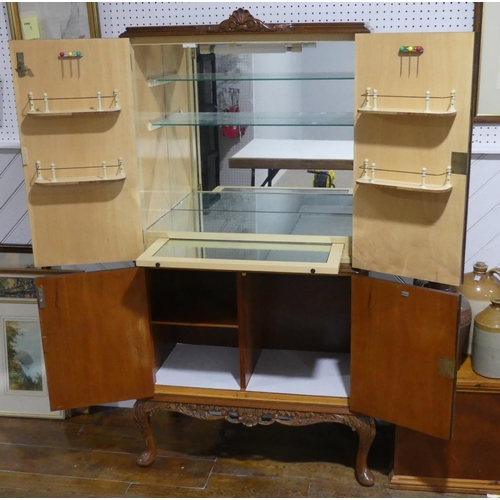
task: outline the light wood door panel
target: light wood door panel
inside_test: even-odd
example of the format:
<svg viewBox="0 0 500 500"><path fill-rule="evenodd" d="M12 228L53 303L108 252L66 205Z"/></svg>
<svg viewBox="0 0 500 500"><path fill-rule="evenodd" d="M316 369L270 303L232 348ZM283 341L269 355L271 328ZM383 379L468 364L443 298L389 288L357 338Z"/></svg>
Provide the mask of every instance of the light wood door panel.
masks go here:
<svg viewBox="0 0 500 500"><path fill-rule="evenodd" d="M430 92L430 110L447 110L450 104L450 93L455 90L455 115L413 114L409 112L395 115L357 112L355 119L353 237L352 265L357 268L456 285L461 283L463 268L463 255L468 187L468 158L470 142L472 78L474 33L409 33L405 34L373 34L356 36L355 106L360 109L365 103L364 95L368 87L378 92L377 106L379 110L390 109L421 111L425 110L425 93ZM412 191L355 182L363 175L363 163L367 159L369 165L376 163L376 182L421 183L422 168L426 168L426 185L445 185L447 166L452 166L451 191L438 193L428 190ZM421 55L400 55L399 47L417 45L424 47ZM462 166L458 164L453 153L461 153Z"/></svg>
<svg viewBox="0 0 500 500"><path fill-rule="evenodd" d="M134 260L143 250L136 154L134 112L132 90L130 48L128 40L81 39L75 40L19 40L10 42L12 66L16 68L16 53L23 52L25 65L30 69L23 78L13 69L13 75L24 167L25 182L35 261L37 266L46 266ZM53 183L41 185L36 183L36 162L48 170L42 172L44 178L51 178L50 165L55 164L58 179L77 178L102 175L102 168L86 168L107 164L107 174L110 179L117 174L118 158L122 158L126 179L109 182L83 182L66 185ZM29 114L28 92L33 94L35 111L44 110L43 93L49 97L49 110L55 113ZM118 90L119 111L96 113L98 92L102 93L102 109L114 110L113 90ZM59 57L60 51L81 51L83 57L70 59ZM71 116L58 116L57 112L75 111Z"/></svg>
<svg viewBox="0 0 500 500"><path fill-rule="evenodd" d="M440 374L441 359L454 361L456 357L459 302L459 295L358 276L352 277L351 359L351 381L350 410L366 414L405 427L441 438L450 438L456 377L448 378Z"/></svg>
<svg viewBox="0 0 500 500"><path fill-rule="evenodd" d="M150 335L145 270L128 268L110 271L66 275L52 278L48 277L36 279L37 289L42 286L45 306L40 308L41 329L51 408L58 410L154 396L153 349Z"/></svg>

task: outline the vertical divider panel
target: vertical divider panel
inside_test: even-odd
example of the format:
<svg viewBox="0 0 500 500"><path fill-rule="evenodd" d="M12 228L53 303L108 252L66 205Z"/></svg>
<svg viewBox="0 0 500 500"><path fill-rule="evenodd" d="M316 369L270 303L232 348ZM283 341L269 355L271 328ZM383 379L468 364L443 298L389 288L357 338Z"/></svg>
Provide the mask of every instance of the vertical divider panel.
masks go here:
<svg viewBox="0 0 500 500"><path fill-rule="evenodd" d="M260 355L262 347L261 334L261 330L257 327L260 323L259 318L255 316L258 314L255 304L257 294L255 283L259 276L251 273L237 273L236 277L237 281L238 332L239 340L240 364L240 381L241 389L245 390L247 387Z"/></svg>

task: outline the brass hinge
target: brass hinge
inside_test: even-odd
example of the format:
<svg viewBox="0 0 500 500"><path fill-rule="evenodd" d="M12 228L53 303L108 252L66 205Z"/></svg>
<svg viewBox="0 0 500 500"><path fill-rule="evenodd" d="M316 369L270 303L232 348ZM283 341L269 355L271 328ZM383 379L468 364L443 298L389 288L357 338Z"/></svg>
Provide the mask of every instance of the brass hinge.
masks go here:
<svg viewBox="0 0 500 500"><path fill-rule="evenodd" d="M439 376L453 380L455 379L456 371L456 364L454 359L444 358L440 358L439 367Z"/></svg>
<svg viewBox="0 0 500 500"><path fill-rule="evenodd" d="M44 291L43 286L38 286L37 289L37 295L38 305L39 309L44 309L46 304L44 295Z"/></svg>
<svg viewBox="0 0 500 500"><path fill-rule="evenodd" d="M22 52L17 52L16 55L16 67L15 69L18 74L20 78L24 77L28 74L29 70L30 69L26 67L24 63L24 53Z"/></svg>
<svg viewBox="0 0 500 500"><path fill-rule="evenodd" d="M469 157L468 153L452 152L451 157L451 164L452 170L454 174L467 175L469 163Z"/></svg>

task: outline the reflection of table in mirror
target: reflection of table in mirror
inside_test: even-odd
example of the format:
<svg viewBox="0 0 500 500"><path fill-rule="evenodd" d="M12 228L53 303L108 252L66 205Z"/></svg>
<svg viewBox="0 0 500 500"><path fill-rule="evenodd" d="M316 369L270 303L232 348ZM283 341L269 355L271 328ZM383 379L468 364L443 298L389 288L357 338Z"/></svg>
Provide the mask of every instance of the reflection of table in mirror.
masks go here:
<svg viewBox="0 0 500 500"><path fill-rule="evenodd" d="M353 141L269 139L254 139L229 159L229 168L237 168L252 169L252 186L255 186L255 169L268 169L268 176L263 185L271 185L272 181L280 169L294 170L353 170Z"/></svg>

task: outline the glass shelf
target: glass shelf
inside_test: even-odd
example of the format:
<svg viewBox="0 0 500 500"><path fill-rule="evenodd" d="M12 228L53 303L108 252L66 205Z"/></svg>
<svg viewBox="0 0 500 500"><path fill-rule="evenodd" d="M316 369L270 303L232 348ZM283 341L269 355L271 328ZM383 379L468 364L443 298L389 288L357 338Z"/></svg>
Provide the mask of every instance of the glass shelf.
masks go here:
<svg viewBox="0 0 500 500"><path fill-rule="evenodd" d="M158 85L172 82L189 81L193 82L216 81L281 81L286 80L290 81L297 80L354 80L354 72L322 72L314 73L300 72L298 73L207 73L195 75L181 74L174 74L150 78L148 81L150 86Z"/></svg>
<svg viewBox="0 0 500 500"><path fill-rule="evenodd" d="M164 118L160 118L150 122L150 129L153 129L164 126L353 126L354 122L354 113L348 112L339 113L313 112L296 112L269 113L263 112L253 112L189 113L173 113Z"/></svg>
<svg viewBox="0 0 500 500"><path fill-rule="evenodd" d="M293 213L306 213L328 214L343 213L352 214L352 197L347 190L337 190L333 191L318 189L291 189L275 188L271 189L261 188L225 188L219 192L193 192L187 196L175 206L173 210L179 210L240 212Z"/></svg>
<svg viewBox="0 0 500 500"><path fill-rule="evenodd" d="M199 258L264 261L283 262L291 262L296 261L312 263L327 263L331 250L331 244L322 244L274 242L243 242L227 240L211 241L192 239L169 239L152 257L165 257L169 258L182 257L192 254Z"/></svg>
<svg viewBox="0 0 500 500"><path fill-rule="evenodd" d="M225 188L220 192L205 192L193 193L185 198L172 209L148 228L148 233L167 233L171 231L193 231L193 225L196 220L197 232L251 234L305 235L314 236L352 236L352 197L347 190L293 189L257 188Z"/></svg>

